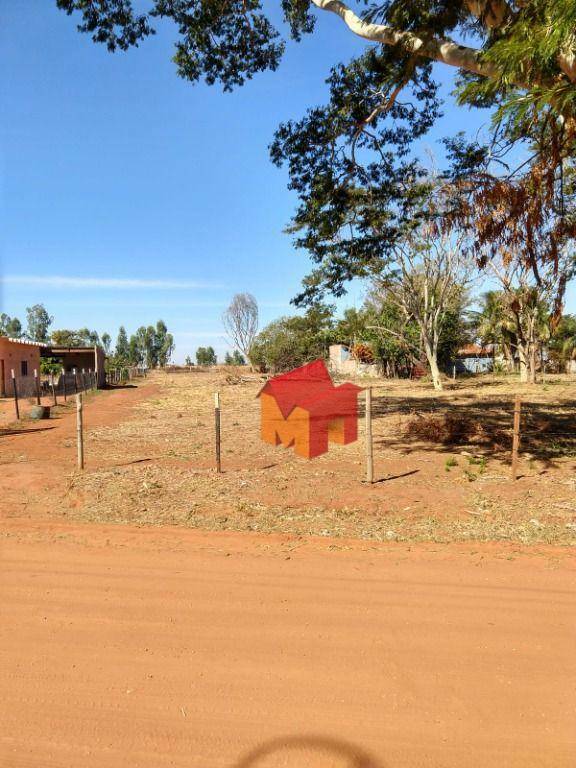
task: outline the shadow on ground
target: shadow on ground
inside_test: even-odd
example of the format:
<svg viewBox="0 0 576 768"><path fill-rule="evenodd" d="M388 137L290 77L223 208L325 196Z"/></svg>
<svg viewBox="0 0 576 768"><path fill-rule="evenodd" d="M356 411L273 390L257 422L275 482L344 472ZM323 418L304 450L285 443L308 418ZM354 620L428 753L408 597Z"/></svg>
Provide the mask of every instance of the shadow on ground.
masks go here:
<svg viewBox="0 0 576 768"><path fill-rule="evenodd" d="M275 768L280 765L289 768L320 768L324 766L332 768L387 768L382 762L378 761L361 747L346 741L327 736L314 735L280 737L265 742L241 757L239 761L232 768Z"/></svg>
<svg viewBox="0 0 576 768"><path fill-rule="evenodd" d="M474 396L464 396L457 402L441 398L400 398L381 396L373 399L373 418L376 429L375 445L384 448L393 448L407 454L414 450L453 451L455 447L469 447L476 454L496 457L504 460L509 459L512 441L514 402L512 398L497 397L480 401ZM557 404L534 402L526 400L521 404L521 450L550 465L557 459L576 456L576 399Z"/></svg>

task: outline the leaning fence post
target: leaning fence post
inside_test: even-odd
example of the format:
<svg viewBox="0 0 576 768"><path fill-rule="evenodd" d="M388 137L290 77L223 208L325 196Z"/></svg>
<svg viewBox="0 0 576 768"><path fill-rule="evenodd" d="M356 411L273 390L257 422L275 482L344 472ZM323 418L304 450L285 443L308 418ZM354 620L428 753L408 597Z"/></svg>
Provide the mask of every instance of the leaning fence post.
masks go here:
<svg viewBox="0 0 576 768"><path fill-rule="evenodd" d="M216 471L221 474L221 444L220 421L220 393L216 391L215 396L215 443L216 465Z"/></svg>
<svg viewBox="0 0 576 768"><path fill-rule="evenodd" d="M366 461L366 483L373 484L373 449L372 426L372 387L367 387L365 391L365 439Z"/></svg>
<svg viewBox="0 0 576 768"><path fill-rule="evenodd" d="M520 429L521 407L521 399L519 393L515 397L514 406L513 429L512 455L511 466L511 476L513 481L517 480L518 458L520 439Z"/></svg>
<svg viewBox="0 0 576 768"><path fill-rule="evenodd" d="M34 369L35 390L36 398L37 405L41 405L40 384L38 373L37 369Z"/></svg>
<svg viewBox="0 0 576 768"><path fill-rule="evenodd" d="M76 396L77 424L77 460L78 468L82 470L84 469L84 457L83 434L83 410L82 393L78 393Z"/></svg>
<svg viewBox="0 0 576 768"><path fill-rule="evenodd" d="M12 381L14 398L16 418L18 421L20 418L18 396L16 378L14 369L11 369L11 377Z"/></svg>

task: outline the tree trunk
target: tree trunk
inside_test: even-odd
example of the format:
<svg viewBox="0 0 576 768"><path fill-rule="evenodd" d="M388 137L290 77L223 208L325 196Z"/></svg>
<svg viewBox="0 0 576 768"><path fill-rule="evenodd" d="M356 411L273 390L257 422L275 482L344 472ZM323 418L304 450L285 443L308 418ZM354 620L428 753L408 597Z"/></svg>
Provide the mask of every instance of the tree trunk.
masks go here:
<svg viewBox="0 0 576 768"><path fill-rule="evenodd" d="M528 364L529 362L528 371L528 382L532 384L536 383L537 352L537 347L536 343L531 343L530 346Z"/></svg>
<svg viewBox="0 0 576 768"><path fill-rule="evenodd" d="M520 383L527 383L529 379L528 372L529 363L528 362L528 355L527 346L524 341L518 340L518 344L517 347L519 359Z"/></svg>
<svg viewBox="0 0 576 768"><path fill-rule="evenodd" d="M437 360L437 351L431 343L424 339L424 350L426 355L430 370L433 385L435 389L441 391L443 387Z"/></svg>
<svg viewBox="0 0 576 768"><path fill-rule="evenodd" d="M510 374L514 372L515 366L514 357L510 345L504 342L502 344L502 350L507 370Z"/></svg>

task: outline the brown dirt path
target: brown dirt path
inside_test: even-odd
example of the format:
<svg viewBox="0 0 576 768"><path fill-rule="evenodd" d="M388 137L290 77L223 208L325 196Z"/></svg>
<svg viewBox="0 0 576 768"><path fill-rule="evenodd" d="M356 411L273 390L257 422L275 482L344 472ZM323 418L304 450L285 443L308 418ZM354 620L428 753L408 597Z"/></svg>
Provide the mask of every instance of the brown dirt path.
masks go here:
<svg viewBox="0 0 576 768"><path fill-rule="evenodd" d="M50 420L36 422L29 420L7 424L0 431L0 490L2 494L0 501L0 512L6 515L20 515L33 506L41 506L43 497L53 507L55 498L49 492L65 490L67 479L76 468L76 415L74 398L70 398L67 404L57 405ZM112 426L130 417L136 405L156 392L158 387L152 383L140 382L137 384L85 395L83 416L86 436L95 427ZM89 457L89 466L93 469L110 465L105 452L92 452ZM44 398L42 402L48 406L50 398Z"/></svg>
<svg viewBox="0 0 576 768"><path fill-rule="evenodd" d="M5 521L0 563L0 691L0 766L8 768L417 768L567 768L574 764L576 571L568 550L491 545L411 546L309 540L184 530L13 521Z"/></svg>

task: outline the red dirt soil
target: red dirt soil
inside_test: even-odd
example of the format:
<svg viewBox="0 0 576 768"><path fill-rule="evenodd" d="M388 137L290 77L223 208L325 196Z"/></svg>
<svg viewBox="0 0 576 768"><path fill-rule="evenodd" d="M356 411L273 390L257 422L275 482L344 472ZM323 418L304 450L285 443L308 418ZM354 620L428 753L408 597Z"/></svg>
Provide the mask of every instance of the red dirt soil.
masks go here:
<svg viewBox="0 0 576 768"><path fill-rule="evenodd" d="M0 423L4 432L0 437L0 465L2 469L0 484L2 495L0 502L0 512L4 511L10 515L27 511L28 501L25 494L28 489L37 491L40 487L46 492L64 489L72 471L76 469L77 454L76 439L76 407L73 397L67 403L55 407L50 420L10 422L8 416L12 417L12 403L8 400L0 401ZM114 425L129 417L135 405L156 392L157 388L154 384L140 383L138 387L126 387L103 391L85 396L83 411L85 430L101 426ZM105 455L91 454L89 463L95 468L107 464ZM25 401L21 406L21 414L26 416L31 406ZM42 398L42 404L51 405L51 398Z"/></svg>
<svg viewBox="0 0 576 768"><path fill-rule="evenodd" d="M23 433L2 436L0 587L0 721L0 768L449 768L566 768L573 765L576 746L574 681L576 677L576 569L570 548L497 544L414 545L191 530L70 523L43 519L27 505L27 488L47 488L46 499L61 498L76 462L73 411L45 424L22 424ZM104 393L87 399L86 426L112 425L130 416L134 406L155 389L147 382L138 388ZM91 466L106 465L115 460L103 453L90 455Z"/></svg>
<svg viewBox="0 0 576 768"><path fill-rule="evenodd" d="M573 765L576 748L574 680L576 676L574 564L566 550L538 548L529 554L505 545L410 546L305 540L255 535L9 520L5 523L1 562L1 705L0 765L10 768L164 768L300 768L483 767L487 766L564 768Z"/></svg>

